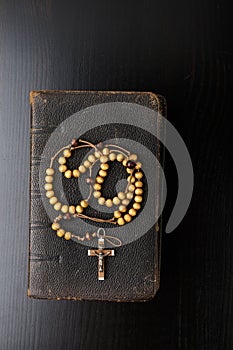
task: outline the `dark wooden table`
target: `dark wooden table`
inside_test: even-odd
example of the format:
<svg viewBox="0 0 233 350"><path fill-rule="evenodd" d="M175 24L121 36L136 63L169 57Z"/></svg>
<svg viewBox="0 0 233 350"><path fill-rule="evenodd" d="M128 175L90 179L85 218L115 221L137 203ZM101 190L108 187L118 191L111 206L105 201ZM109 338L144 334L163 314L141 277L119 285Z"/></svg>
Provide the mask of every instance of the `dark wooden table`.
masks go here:
<svg viewBox="0 0 233 350"><path fill-rule="evenodd" d="M0 133L1 204L0 255L0 350L118 349L123 350L132 349L233 350L233 222L232 101L233 70L232 17L230 10L224 1L211 0L203 1L138 1L124 2L110 1L0 0L0 111L1 122ZM185 218L175 232L164 236L162 254L162 274L160 291L153 301L143 304L123 304L88 302L30 300L26 297L27 287L27 275L29 191L29 91L33 89L44 89L129 90L152 91L165 95L168 105L168 117L182 136L191 154L195 175L195 187L192 203ZM165 171L168 182L168 196L164 216L166 222L173 207L177 186L175 167L168 154Z"/></svg>

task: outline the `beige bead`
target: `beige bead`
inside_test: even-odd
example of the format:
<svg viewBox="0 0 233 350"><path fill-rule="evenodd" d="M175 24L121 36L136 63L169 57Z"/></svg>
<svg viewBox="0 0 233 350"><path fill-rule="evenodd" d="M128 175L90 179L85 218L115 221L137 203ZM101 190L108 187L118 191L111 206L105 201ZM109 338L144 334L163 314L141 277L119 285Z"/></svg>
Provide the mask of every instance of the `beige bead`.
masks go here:
<svg viewBox="0 0 233 350"><path fill-rule="evenodd" d="M88 207L88 202L86 200L82 200L80 204L80 205L84 208Z"/></svg>
<svg viewBox="0 0 233 350"><path fill-rule="evenodd" d="M101 164L102 163L106 163L108 161L108 157L106 156L101 156L100 159Z"/></svg>
<svg viewBox="0 0 233 350"><path fill-rule="evenodd" d="M141 188L136 188L135 193L137 195L142 195L143 193L143 189Z"/></svg>
<svg viewBox="0 0 233 350"><path fill-rule="evenodd" d="M94 189L98 191L101 190L101 186L102 188L101 184L97 183L95 183L93 187Z"/></svg>
<svg viewBox="0 0 233 350"><path fill-rule="evenodd" d="M136 210L140 210L141 209L141 205L137 202L133 203L133 208Z"/></svg>
<svg viewBox="0 0 233 350"><path fill-rule="evenodd" d="M62 205L60 204L62 203L58 202L54 205L54 209L57 211L59 211L60 210Z"/></svg>
<svg viewBox="0 0 233 350"><path fill-rule="evenodd" d="M128 205L130 201L128 199L124 199L122 202L123 205L127 206Z"/></svg>
<svg viewBox="0 0 233 350"><path fill-rule="evenodd" d="M100 184L102 184L104 182L104 178L100 176L97 176L96 178L96 182Z"/></svg>
<svg viewBox="0 0 233 350"><path fill-rule="evenodd" d="M138 203L142 202L143 199L142 196L135 196L134 200L136 200L134 201Z"/></svg>
<svg viewBox="0 0 233 350"><path fill-rule="evenodd" d="M91 166L91 162L89 160L85 160L87 161L84 161L84 165L87 169L88 168Z"/></svg>
<svg viewBox="0 0 233 350"><path fill-rule="evenodd" d="M61 208L62 213L67 213L69 209L69 206L67 205L63 205Z"/></svg>
<svg viewBox="0 0 233 350"><path fill-rule="evenodd" d="M132 192L128 192L126 195L126 198L130 200L132 199L134 195L133 194Z"/></svg>
<svg viewBox="0 0 233 350"><path fill-rule="evenodd" d="M72 154L70 150L68 149L66 149L66 151L65 149L63 153L64 157L69 158L71 155Z"/></svg>
<svg viewBox="0 0 233 350"><path fill-rule="evenodd" d="M65 232L65 230L60 228L57 232L57 236L61 238L62 237L64 236Z"/></svg>
<svg viewBox="0 0 233 350"><path fill-rule="evenodd" d="M113 203L111 199L107 199L105 203L106 206L110 208L111 206L112 208Z"/></svg>
<svg viewBox="0 0 233 350"><path fill-rule="evenodd" d="M53 231L54 230L58 230L60 228L60 224L58 223L53 223L52 226Z"/></svg>
<svg viewBox="0 0 233 350"><path fill-rule="evenodd" d="M121 200L125 199L125 193L123 192L119 192L118 194L118 198Z"/></svg>
<svg viewBox="0 0 233 350"><path fill-rule="evenodd" d="M127 209L126 206L122 205L119 206L119 211L122 212L126 212Z"/></svg>
<svg viewBox="0 0 233 350"><path fill-rule="evenodd" d="M53 197L54 195L54 191L47 191L46 193L46 197L49 198Z"/></svg>
<svg viewBox="0 0 233 350"><path fill-rule="evenodd" d="M71 214L75 214L76 210L75 206L69 206L69 213Z"/></svg>
<svg viewBox="0 0 233 350"><path fill-rule="evenodd" d="M46 183L44 186L45 190L52 190L53 186L52 183Z"/></svg>
<svg viewBox="0 0 233 350"><path fill-rule="evenodd" d="M126 168L126 170L128 174L132 174L133 170L128 168Z"/></svg>
<svg viewBox="0 0 233 350"><path fill-rule="evenodd" d="M67 170L67 166L65 165L61 165L59 166L59 170L62 174L63 173Z"/></svg>
<svg viewBox="0 0 233 350"><path fill-rule="evenodd" d="M68 179L70 179L72 175L72 171L71 170L67 170L64 174L64 176Z"/></svg>
<svg viewBox="0 0 233 350"><path fill-rule="evenodd" d="M122 162L122 165L126 167L128 160L126 157Z"/></svg>
<svg viewBox="0 0 233 350"><path fill-rule="evenodd" d="M87 169L86 168L84 165L80 165L78 169L80 173L85 173Z"/></svg>
<svg viewBox="0 0 233 350"><path fill-rule="evenodd" d="M100 158L101 154L99 151L96 151L94 154L96 158Z"/></svg>
<svg viewBox="0 0 233 350"><path fill-rule="evenodd" d="M91 154L91 155L88 156L88 158L89 162L94 163L96 161L96 157L95 156Z"/></svg>
<svg viewBox="0 0 233 350"><path fill-rule="evenodd" d="M115 211L114 214L115 219L116 218L120 218L121 216L121 212L119 211Z"/></svg>
<svg viewBox="0 0 233 350"><path fill-rule="evenodd" d="M105 198L104 197L100 197L98 200L98 202L100 205L104 205L105 203Z"/></svg>
<svg viewBox="0 0 233 350"><path fill-rule="evenodd" d="M109 155L110 151L109 148L105 147L107 148L103 148L102 152L104 156L105 154L105 156Z"/></svg>
<svg viewBox="0 0 233 350"><path fill-rule="evenodd" d="M119 205L121 201L120 200L118 197L114 197L113 200L113 204L115 205Z"/></svg>
<svg viewBox="0 0 233 350"><path fill-rule="evenodd" d="M130 160L135 161L137 160L137 155L135 154L131 154L129 158Z"/></svg>
<svg viewBox="0 0 233 350"><path fill-rule="evenodd" d="M132 184L131 183L128 187L128 189L130 192L134 192L135 188L136 187Z"/></svg>
<svg viewBox="0 0 233 350"><path fill-rule="evenodd" d="M137 168L137 170L141 168L142 164L139 162L137 162L135 168L136 170Z"/></svg>
<svg viewBox="0 0 233 350"><path fill-rule="evenodd" d="M73 176L76 178L78 178L80 174L79 170L78 169L74 169L73 172Z"/></svg>
<svg viewBox="0 0 233 350"><path fill-rule="evenodd" d="M46 174L49 175L53 175L54 173L54 169L52 168L47 168L46 170Z"/></svg>
<svg viewBox="0 0 233 350"><path fill-rule="evenodd" d="M64 237L66 240L70 240L72 235L71 232L66 232L64 236Z"/></svg>
<svg viewBox="0 0 233 350"><path fill-rule="evenodd" d="M136 181L135 184L135 186L140 188L143 187L143 182L141 181Z"/></svg>
<svg viewBox="0 0 233 350"><path fill-rule="evenodd" d="M137 172L136 172L134 176L135 176L135 179L136 177L139 181L143 176L143 173L139 171Z"/></svg>
<svg viewBox="0 0 233 350"><path fill-rule="evenodd" d="M135 177L133 176L129 176L127 179L128 182L134 183L135 181Z"/></svg>
<svg viewBox="0 0 233 350"><path fill-rule="evenodd" d="M107 170L109 169L109 164L107 163L102 163L100 166L101 169L106 171Z"/></svg>
<svg viewBox="0 0 233 350"><path fill-rule="evenodd" d="M58 199L55 197L51 197L49 201L51 205L55 205L53 204L57 203Z"/></svg>
<svg viewBox="0 0 233 350"><path fill-rule="evenodd" d="M101 192L99 191L94 191L93 194L94 198L100 198L101 196Z"/></svg>
<svg viewBox="0 0 233 350"><path fill-rule="evenodd" d="M58 162L58 163L62 165L65 164L66 164L66 158L64 157L59 157Z"/></svg>
<svg viewBox="0 0 233 350"><path fill-rule="evenodd" d="M76 212L78 213L82 213L83 211L83 207L82 209L81 205L77 205L76 208Z"/></svg>
<svg viewBox="0 0 233 350"><path fill-rule="evenodd" d="M49 175L45 177L45 181L48 183L52 183L53 181L53 176L49 176Z"/></svg>
<svg viewBox="0 0 233 350"><path fill-rule="evenodd" d="M126 222L130 222L132 219L131 215L127 214L124 215L124 219Z"/></svg>
<svg viewBox="0 0 233 350"><path fill-rule="evenodd" d="M124 155L121 153L117 154L117 157L116 158L118 162L122 162L124 158Z"/></svg>
<svg viewBox="0 0 233 350"><path fill-rule="evenodd" d="M118 225L120 225L121 226L125 224L125 222L123 218L119 218L117 221Z"/></svg>
<svg viewBox="0 0 233 350"><path fill-rule="evenodd" d="M129 214L132 216L136 216L137 212L135 209L131 208L129 211Z"/></svg>
<svg viewBox="0 0 233 350"><path fill-rule="evenodd" d="M101 169L99 172L99 175L103 177L106 177L107 176L107 172L106 171Z"/></svg>
<svg viewBox="0 0 233 350"><path fill-rule="evenodd" d="M114 153L110 153L109 156L110 161L114 161L116 158L116 154Z"/></svg>

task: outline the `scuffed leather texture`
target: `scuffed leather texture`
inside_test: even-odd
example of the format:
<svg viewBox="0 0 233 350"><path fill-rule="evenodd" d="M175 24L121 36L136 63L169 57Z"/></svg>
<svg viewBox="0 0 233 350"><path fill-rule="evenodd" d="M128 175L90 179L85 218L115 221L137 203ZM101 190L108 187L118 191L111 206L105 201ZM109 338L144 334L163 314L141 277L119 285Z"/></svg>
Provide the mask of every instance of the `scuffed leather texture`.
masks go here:
<svg viewBox="0 0 233 350"><path fill-rule="evenodd" d="M28 296L36 298L55 299L82 300L133 301L145 301L153 298L159 287L159 269L161 236L159 224L155 225L139 239L131 243L115 249L116 257L105 259L106 273L105 281L97 281L97 260L87 256L87 247L72 241L66 241L57 237L51 227L51 222L43 206L39 185L39 168L41 156L45 145L52 131L63 121L74 113L87 107L106 102L130 102L140 104L155 110L161 109L164 116L165 112L165 102L163 98L151 93L125 92L51 91L35 91L30 94L31 104L31 193L29 256L29 277ZM95 143L110 137L114 129L114 137L118 136L134 139L143 144L155 153L157 158L161 160L161 146L158 141L148 134L122 125L114 126L109 124L82 135L84 139L88 139ZM74 194L68 181L64 179L64 187L71 202ZM159 198L155 198L156 203L159 203ZM147 189L145 185L145 201Z"/></svg>

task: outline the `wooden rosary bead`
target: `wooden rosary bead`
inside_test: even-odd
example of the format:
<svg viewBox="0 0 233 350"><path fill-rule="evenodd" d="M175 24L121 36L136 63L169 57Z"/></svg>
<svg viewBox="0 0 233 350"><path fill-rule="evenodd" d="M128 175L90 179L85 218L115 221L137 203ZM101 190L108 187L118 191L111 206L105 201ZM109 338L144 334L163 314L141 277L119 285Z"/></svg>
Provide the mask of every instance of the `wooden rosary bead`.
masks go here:
<svg viewBox="0 0 233 350"><path fill-rule="evenodd" d="M65 232L64 238L67 240L70 240L72 235L71 232Z"/></svg>
<svg viewBox="0 0 233 350"><path fill-rule="evenodd" d="M135 182L135 177L133 176L129 176L127 179L128 182L133 183Z"/></svg>
<svg viewBox="0 0 233 350"><path fill-rule="evenodd" d="M79 177L80 173L78 169L74 169L72 174L73 174L74 177L77 178Z"/></svg>
<svg viewBox="0 0 233 350"><path fill-rule="evenodd" d="M121 216L120 219L119 217L117 221L118 225L120 225L121 226L125 224L125 222L123 218Z"/></svg>
<svg viewBox="0 0 233 350"><path fill-rule="evenodd" d="M69 213L71 214L75 214L76 210L75 206L69 206Z"/></svg>
<svg viewBox="0 0 233 350"><path fill-rule="evenodd" d="M94 189L98 191L99 190L101 190L101 186L102 188L101 184L97 183L95 183L93 187Z"/></svg>
<svg viewBox="0 0 233 350"><path fill-rule="evenodd" d="M87 169L86 168L84 165L80 165L78 169L80 173L85 173Z"/></svg>
<svg viewBox="0 0 233 350"><path fill-rule="evenodd" d="M125 193L123 192L119 192L118 194L118 198L121 200L123 200L125 197Z"/></svg>
<svg viewBox="0 0 233 350"><path fill-rule="evenodd" d="M66 158L64 157L59 157L58 162L58 163L62 165L66 164Z"/></svg>
<svg viewBox="0 0 233 350"><path fill-rule="evenodd" d="M99 191L94 191L93 195L95 199L96 198L100 198L101 196L101 192Z"/></svg>
<svg viewBox="0 0 233 350"><path fill-rule="evenodd" d="M88 168L91 166L91 162L89 160L85 160L87 161L84 161L84 165L87 169Z"/></svg>
<svg viewBox="0 0 233 350"><path fill-rule="evenodd" d="M136 187L132 184L128 186L128 189L130 192L134 192L135 188Z"/></svg>
<svg viewBox="0 0 233 350"><path fill-rule="evenodd" d="M110 153L109 155L109 159L110 161L114 161L116 158L116 154L114 153Z"/></svg>
<svg viewBox="0 0 233 350"><path fill-rule="evenodd" d="M121 212L119 211L115 211L114 214L115 219L116 218L120 218L121 216Z"/></svg>
<svg viewBox="0 0 233 350"><path fill-rule="evenodd" d="M69 209L68 205L63 205L61 208L62 213L67 213Z"/></svg>
<svg viewBox="0 0 233 350"><path fill-rule="evenodd" d="M119 205L121 201L120 200L118 197L114 197L113 200L113 204L115 205Z"/></svg>
<svg viewBox="0 0 233 350"><path fill-rule="evenodd" d="M130 160L136 161L137 159L137 155L135 154L131 154L129 157Z"/></svg>
<svg viewBox="0 0 233 350"><path fill-rule="evenodd" d="M134 216L136 216L137 212L135 209L131 208L129 211L129 215Z"/></svg>
<svg viewBox="0 0 233 350"><path fill-rule="evenodd" d="M59 166L59 170L62 174L63 173L67 170L67 166L65 165L61 165Z"/></svg>
<svg viewBox="0 0 233 350"><path fill-rule="evenodd" d="M130 222L132 219L131 215L127 214L124 215L124 219L126 222Z"/></svg>
<svg viewBox="0 0 233 350"><path fill-rule="evenodd" d="M122 204L126 206L128 205L130 201L128 199L124 199L123 201L122 199Z"/></svg>
<svg viewBox="0 0 233 350"><path fill-rule="evenodd" d="M143 187L143 182L141 181L136 181L135 184L136 187L141 187L139 188Z"/></svg>
<svg viewBox="0 0 233 350"><path fill-rule="evenodd" d="M46 183L52 183L53 181L53 176L49 175L48 174L45 178Z"/></svg>
<svg viewBox="0 0 233 350"><path fill-rule="evenodd" d="M94 154L96 158L100 158L101 154L99 151L96 151Z"/></svg>
<svg viewBox="0 0 233 350"><path fill-rule="evenodd" d="M143 177L143 173L139 171L134 174L135 178L139 180Z"/></svg>
<svg viewBox="0 0 233 350"><path fill-rule="evenodd" d="M82 200L80 204L80 205L84 208L88 207L88 202L86 200Z"/></svg>
<svg viewBox="0 0 233 350"><path fill-rule="evenodd" d="M101 169L99 172L99 175L102 177L106 177L107 176L107 172L106 171Z"/></svg>
<svg viewBox="0 0 233 350"><path fill-rule="evenodd" d="M110 208L111 206L112 208L113 203L111 199L107 199L105 203L106 206Z"/></svg>
<svg viewBox="0 0 233 350"><path fill-rule="evenodd" d="M98 200L98 202L100 205L104 205L105 203L105 198L104 197L100 197Z"/></svg>
<svg viewBox="0 0 233 350"><path fill-rule="evenodd" d="M101 156L100 158L100 162L103 163L107 163L108 159L108 157L106 156Z"/></svg>
<svg viewBox="0 0 233 350"><path fill-rule="evenodd" d="M122 162L124 158L124 155L121 153L117 154L117 157L116 158L118 162Z"/></svg>
<svg viewBox="0 0 233 350"><path fill-rule="evenodd" d="M53 197L54 195L54 191L51 190L46 192L46 197L49 198Z"/></svg>
<svg viewBox="0 0 233 350"><path fill-rule="evenodd" d="M83 212L83 209L81 205L77 205L76 208L76 212L80 214Z"/></svg>
<svg viewBox="0 0 233 350"><path fill-rule="evenodd" d="M94 163L96 161L96 157L93 155L89 155L88 158L89 162Z"/></svg>
<svg viewBox="0 0 233 350"><path fill-rule="evenodd" d="M58 228L57 235L57 236L61 238L62 237L64 236L65 232L65 230L60 228L59 230Z"/></svg>
<svg viewBox="0 0 233 350"><path fill-rule="evenodd" d="M141 208L141 207L140 203L136 202L134 203L133 204L133 208L136 210L140 210Z"/></svg>
<svg viewBox="0 0 233 350"><path fill-rule="evenodd" d="M60 224L58 223L53 223L52 226L53 231L54 230L58 230L60 228Z"/></svg>
<svg viewBox="0 0 233 350"><path fill-rule="evenodd" d="M96 182L100 184L102 184L104 181L103 177L99 176L96 177Z"/></svg>
<svg viewBox="0 0 233 350"><path fill-rule="evenodd" d="M143 193L143 189L141 188L136 188L135 193L137 195L142 195Z"/></svg>
<svg viewBox="0 0 233 350"><path fill-rule="evenodd" d="M135 168L136 170L137 168L137 170L141 168L142 164L139 162L137 162Z"/></svg>
<svg viewBox="0 0 233 350"><path fill-rule="evenodd" d="M52 168L47 168L46 170L46 174L49 175L53 175L54 173L54 169Z"/></svg>
<svg viewBox="0 0 233 350"><path fill-rule="evenodd" d="M134 200L136 200L134 201L138 203L142 202L143 199L142 196L135 196Z"/></svg>
<svg viewBox="0 0 233 350"><path fill-rule="evenodd" d="M70 179L72 175L72 174L71 170L67 170L64 174L64 176L68 179Z"/></svg>
<svg viewBox="0 0 233 350"><path fill-rule="evenodd" d="M67 150L64 150L63 154L65 158L67 158L71 157L71 151L69 149L65 149Z"/></svg>
<svg viewBox="0 0 233 350"><path fill-rule="evenodd" d="M106 171L107 170L109 169L109 164L107 163L101 163L100 167L101 169Z"/></svg>
<svg viewBox="0 0 233 350"><path fill-rule="evenodd" d="M49 201L51 205L55 205L53 204L57 203L58 199L55 197L51 197Z"/></svg>
<svg viewBox="0 0 233 350"><path fill-rule="evenodd" d="M122 212L126 212L127 211L127 207L124 205L120 205L119 207L119 211Z"/></svg>
<svg viewBox="0 0 233 350"><path fill-rule="evenodd" d="M128 192L126 195L126 198L130 200L133 198L134 194L132 192Z"/></svg>
<svg viewBox="0 0 233 350"><path fill-rule="evenodd" d="M104 156L105 154L105 156L109 155L110 151L109 148L103 148L102 152Z"/></svg>
<svg viewBox="0 0 233 350"><path fill-rule="evenodd" d="M126 167L127 165L128 159L126 158L122 161L122 165Z"/></svg>
<svg viewBox="0 0 233 350"><path fill-rule="evenodd" d="M58 202L54 205L54 209L57 211L59 211L60 210L62 205L60 204L62 203Z"/></svg>
<svg viewBox="0 0 233 350"><path fill-rule="evenodd" d="M48 190L46 191L51 190L53 189L53 187L52 183L46 183L44 186L45 190Z"/></svg>

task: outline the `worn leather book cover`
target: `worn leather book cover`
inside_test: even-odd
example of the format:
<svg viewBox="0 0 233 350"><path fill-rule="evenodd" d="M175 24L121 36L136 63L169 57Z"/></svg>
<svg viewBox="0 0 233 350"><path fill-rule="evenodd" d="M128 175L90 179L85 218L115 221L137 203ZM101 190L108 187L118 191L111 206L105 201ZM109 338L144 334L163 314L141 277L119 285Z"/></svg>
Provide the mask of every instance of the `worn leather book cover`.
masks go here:
<svg viewBox="0 0 233 350"><path fill-rule="evenodd" d="M161 237L162 184L161 169L163 164L162 121L166 113L164 97L147 92L74 91L32 91L30 95L31 113L30 209L29 248L28 297L47 299L127 301L133 302L149 300L154 297L159 287L160 271ZM94 145L107 142L129 149L132 154L136 152L144 170L143 184L143 198L141 209L132 221L122 226L92 221L87 218L78 218L72 229L78 231L81 237L85 237L86 226L93 232L101 227L107 231L108 236L117 237L122 244L112 247L115 255L105 257L105 277L103 281L97 278L98 257L90 256L88 250L97 248L97 240L81 240L59 238L51 227L54 217L59 214L49 207L49 202L44 187L45 169L49 168L51 160L57 151L74 139L87 140ZM70 205L82 197L77 179L69 179L55 173L60 182L56 190L58 195ZM112 198L116 194L116 182L124 180L127 176L121 166L113 162L110 179L106 181L105 198ZM79 166L88 149L83 148L70 162L70 167ZM93 217L104 218L110 214L106 211L91 208ZM71 223L63 221L65 226ZM55 169L60 164L54 164Z"/></svg>

